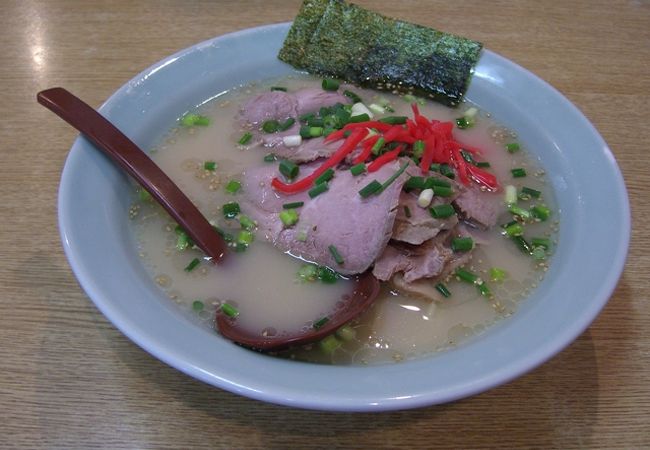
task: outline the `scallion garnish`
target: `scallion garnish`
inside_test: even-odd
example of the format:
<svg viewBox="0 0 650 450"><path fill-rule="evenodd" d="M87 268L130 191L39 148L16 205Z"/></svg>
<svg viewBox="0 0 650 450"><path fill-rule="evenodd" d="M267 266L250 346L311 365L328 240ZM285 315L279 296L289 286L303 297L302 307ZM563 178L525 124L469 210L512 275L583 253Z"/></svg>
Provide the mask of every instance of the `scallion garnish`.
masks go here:
<svg viewBox="0 0 650 450"><path fill-rule="evenodd" d="M543 205L534 205L530 210L531 215L536 219L540 220L541 221L545 221L550 217L551 213L550 209L547 207Z"/></svg>
<svg viewBox="0 0 650 450"><path fill-rule="evenodd" d="M256 224L251 218L245 215L241 214L239 216L239 221L242 228L246 230L251 230L255 228Z"/></svg>
<svg viewBox="0 0 650 450"><path fill-rule="evenodd" d="M520 146L519 143L513 142L515 143L509 143L505 145L506 150L510 153L514 153L520 150Z"/></svg>
<svg viewBox="0 0 650 450"><path fill-rule="evenodd" d="M358 114L350 117L349 120L350 123L354 123L365 122L370 120L370 116L366 113L361 113L363 114Z"/></svg>
<svg viewBox="0 0 650 450"><path fill-rule="evenodd" d="M489 274L492 281L498 282L503 281L506 277L507 274L505 270L495 267L493 267L489 269Z"/></svg>
<svg viewBox="0 0 650 450"><path fill-rule="evenodd" d="M288 118L278 126L278 131L285 131L291 127L295 123L295 119L291 117L289 118Z"/></svg>
<svg viewBox="0 0 650 450"><path fill-rule="evenodd" d="M186 272L190 272L196 268L200 263L200 261L198 258L194 258L184 269Z"/></svg>
<svg viewBox="0 0 650 450"><path fill-rule="evenodd" d="M237 236L236 240L237 244L242 244L247 246L251 244L253 242L254 238L254 233L249 230L240 230Z"/></svg>
<svg viewBox="0 0 650 450"><path fill-rule="evenodd" d="M385 190L385 189L393 183L406 169L409 165L409 162L407 161L390 177L381 185L381 191Z"/></svg>
<svg viewBox="0 0 650 450"><path fill-rule="evenodd" d="M342 265L344 264L344 260L340 254L337 248L333 245L329 245L328 248L331 254L335 261L338 265Z"/></svg>
<svg viewBox="0 0 650 450"><path fill-rule="evenodd" d="M236 317L239 313L237 309L233 306L228 303L223 303L220 308L221 311L226 315L231 318L232 318Z"/></svg>
<svg viewBox="0 0 650 450"><path fill-rule="evenodd" d="M546 238L535 237L531 239L531 243L533 247L542 247L546 250L550 249L551 243L550 239Z"/></svg>
<svg viewBox="0 0 650 450"><path fill-rule="evenodd" d="M430 208L429 210L432 217L441 219L450 217L455 214L455 210L452 205L448 204L439 204L441 205L436 205Z"/></svg>
<svg viewBox="0 0 650 450"><path fill-rule="evenodd" d="M279 213L279 217L285 227L289 227L294 225L298 222L299 218L298 212L294 209L285 209Z"/></svg>
<svg viewBox="0 0 650 450"><path fill-rule="evenodd" d="M333 177L335 172L332 168L329 168L318 177L316 179L313 184L317 185L330 181Z"/></svg>
<svg viewBox="0 0 650 450"><path fill-rule="evenodd" d="M328 267L324 266L318 266L317 271L318 277L320 281L327 284L331 284L336 283L338 277L338 273Z"/></svg>
<svg viewBox="0 0 650 450"><path fill-rule="evenodd" d="M441 164L440 167L440 173L445 176L449 178L454 179L455 177L455 173L453 169L447 164Z"/></svg>
<svg viewBox="0 0 650 450"><path fill-rule="evenodd" d="M511 173L514 178L519 178L528 176L527 175L526 170L523 168L515 168L511 170Z"/></svg>
<svg viewBox="0 0 650 450"><path fill-rule="evenodd" d="M222 210L223 213L226 218L231 219L237 216L240 212L240 205L236 202L230 202L223 205Z"/></svg>
<svg viewBox="0 0 650 450"><path fill-rule="evenodd" d="M199 300L195 300L192 304L192 308L195 312L199 312L203 310L204 308L204 304L203 302Z"/></svg>
<svg viewBox="0 0 650 450"><path fill-rule="evenodd" d="M365 163L358 163L360 164L355 165L350 168L350 172L351 172L353 176L357 176L365 172L366 171L366 167Z"/></svg>
<svg viewBox="0 0 650 450"><path fill-rule="evenodd" d="M487 168L491 167L491 164L489 162L485 161L480 161L475 163L476 167L483 168Z"/></svg>
<svg viewBox="0 0 650 450"><path fill-rule="evenodd" d="M474 240L470 237L457 237L452 239L451 244L452 250L455 252L464 252L472 250L474 246Z"/></svg>
<svg viewBox="0 0 650 450"><path fill-rule="evenodd" d="M474 125L474 121L471 119L467 117L461 117L456 119L456 124L459 129L465 129L470 128Z"/></svg>
<svg viewBox="0 0 650 450"><path fill-rule="evenodd" d="M446 197L452 196L454 192L451 187L439 186L435 186L435 184L432 188L435 196Z"/></svg>
<svg viewBox="0 0 650 450"><path fill-rule="evenodd" d="M537 199L541 197L541 192L537 190L524 186L521 190L519 196L519 198L523 200L527 200L533 198Z"/></svg>
<svg viewBox="0 0 650 450"><path fill-rule="evenodd" d="M304 264L298 271L298 277L303 280L308 281L315 281L318 277L318 272L316 266L311 264Z"/></svg>
<svg viewBox="0 0 650 450"><path fill-rule="evenodd" d="M340 84L338 80L325 78L322 82L322 88L327 91L335 91L338 89Z"/></svg>
<svg viewBox="0 0 650 450"><path fill-rule="evenodd" d="M335 331L336 336L342 340L348 342L353 341L356 337L356 330L349 325L347 324Z"/></svg>
<svg viewBox="0 0 650 450"><path fill-rule="evenodd" d="M461 280L470 283L474 283L479 279L478 276L471 272L463 268L457 268L455 272L455 275Z"/></svg>
<svg viewBox="0 0 650 450"><path fill-rule="evenodd" d="M297 201L299 202L295 202L287 203L283 204L283 209L293 209L301 207L305 204L304 203L303 201Z"/></svg>
<svg viewBox="0 0 650 450"><path fill-rule="evenodd" d="M381 122L393 125L398 124L405 124L407 120L407 116L388 116L390 117L386 117L379 119L379 122Z"/></svg>
<svg viewBox="0 0 650 450"><path fill-rule="evenodd" d="M435 285L435 289L442 295L446 298L449 298L451 295L451 293L446 286L442 283L438 283Z"/></svg>
<svg viewBox="0 0 650 450"><path fill-rule="evenodd" d="M525 220L527 220L531 218L531 212L520 207L515 204L510 204L508 208L508 211L512 213L512 214L520 217Z"/></svg>
<svg viewBox="0 0 650 450"><path fill-rule="evenodd" d="M407 205L404 205L404 213L407 218L411 218L412 216L410 209Z"/></svg>
<svg viewBox="0 0 650 450"><path fill-rule="evenodd" d="M263 123L261 129L266 133L273 133L277 132L280 126L280 124L278 120L268 120L264 122Z"/></svg>
<svg viewBox="0 0 650 450"><path fill-rule="evenodd" d="M243 145L244 145L248 144L251 140L253 136L251 132L245 132L241 137L238 142L238 144Z"/></svg>
<svg viewBox="0 0 650 450"><path fill-rule="evenodd" d="M372 154L377 155L378 155L385 142L385 141L384 137L379 137L371 149Z"/></svg>
<svg viewBox="0 0 650 450"><path fill-rule="evenodd" d="M329 318L327 317L323 317L313 323L313 328L315 329L319 329L325 325L329 320Z"/></svg>
<svg viewBox="0 0 650 450"><path fill-rule="evenodd" d="M513 223L505 227L504 231L505 231L506 235L510 236L510 237L523 235L524 230L522 225L518 222L517 221L513 221Z"/></svg>
<svg viewBox="0 0 650 450"><path fill-rule="evenodd" d="M532 252L532 248L530 245L523 236L519 235L515 236L512 236L511 239L516 243L518 247L523 253L527 254L531 254Z"/></svg>
<svg viewBox="0 0 650 450"><path fill-rule="evenodd" d="M211 171L212 171L216 170L217 166L217 163L213 161L205 161L203 167L204 165L204 170Z"/></svg>
<svg viewBox="0 0 650 450"><path fill-rule="evenodd" d="M284 159L279 162L279 170L283 175L289 179L295 178L299 173L299 166L295 163L289 160Z"/></svg>
<svg viewBox="0 0 650 450"><path fill-rule="evenodd" d="M308 194L310 198L314 198L319 195L323 193L329 189L328 183L326 182L318 184L308 191Z"/></svg>
<svg viewBox="0 0 650 450"><path fill-rule="evenodd" d="M263 157L264 162L273 162L277 160L277 158L275 154L271 153L268 154Z"/></svg>
<svg viewBox="0 0 650 450"><path fill-rule="evenodd" d="M361 97L355 93L351 91L347 90L346 89L343 93L345 96L351 99L353 103L361 103L362 101Z"/></svg>
<svg viewBox="0 0 650 450"><path fill-rule="evenodd" d="M188 127L193 126L205 126L209 125L210 121L208 117L197 114L190 113L183 116L180 120L181 125Z"/></svg>
<svg viewBox="0 0 650 450"><path fill-rule="evenodd" d="M241 188L241 183L238 181L234 180L230 180L226 185L225 187L225 191L230 194L234 194L238 192Z"/></svg>
<svg viewBox="0 0 650 450"><path fill-rule="evenodd" d="M422 140L416 140L413 144L413 153L417 158L421 158L424 152L425 148L425 142Z"/></svg>
<svg viewBox="0 0 650 450"><path fill-rule="evenodd" d="M335 335L332 334L327 336L319 342L319 347L324 353L329 355L343 344L337 339Z"/></svg>

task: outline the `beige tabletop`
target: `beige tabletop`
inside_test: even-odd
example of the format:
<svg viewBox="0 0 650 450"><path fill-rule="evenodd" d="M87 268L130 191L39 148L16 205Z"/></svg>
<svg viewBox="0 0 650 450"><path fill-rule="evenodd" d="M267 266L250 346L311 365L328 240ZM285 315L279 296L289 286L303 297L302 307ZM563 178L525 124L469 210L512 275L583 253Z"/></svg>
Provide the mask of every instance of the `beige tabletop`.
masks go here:
<svg viewBox="0 0 650 450"><path fill-rule="evenodd" d="M522 447L547 448L650 448L650 239L643 223L650 220L650 2L646 0L497 1L359 0L360 4L392 16L465 35L484 42L488 48L524 66L555 86L582 110L608 142L624 174L629 191L634 227L626 270L607 307L587 331L563 352L527 375L491 391L450 404L409 411L375 414L329 413L291 409L250 400L198 382L155 359L123 336L101 315L77 284L64 256L58 235L56 201L61 169L76 132L34 101L37 90L63 85L96 107L134 75L163 57L205 39L247 27L291 20L299 6L299 0L161 1L46 1L4 0L0 2L0 179L2 198L0 208L0 447L90 448L213 447L227 448L434 447L465 448Z"/></svg>

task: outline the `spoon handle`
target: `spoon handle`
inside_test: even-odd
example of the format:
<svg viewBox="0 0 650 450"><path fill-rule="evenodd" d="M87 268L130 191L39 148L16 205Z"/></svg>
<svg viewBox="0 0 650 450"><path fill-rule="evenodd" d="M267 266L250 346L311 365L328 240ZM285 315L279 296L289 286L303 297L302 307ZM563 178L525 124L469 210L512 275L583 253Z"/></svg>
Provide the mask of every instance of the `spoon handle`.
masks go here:
<svg viewBox="0 0 650 450"><path fill-rule="evenodd" d="M59 116L83 134L116 163L136 180L157 201L188 234L197 246L216 263L225 255L226 243L196 207L174 183L141 149L98 112L67 90L58 87L45 90L37 94L38 102Z"/></svg>

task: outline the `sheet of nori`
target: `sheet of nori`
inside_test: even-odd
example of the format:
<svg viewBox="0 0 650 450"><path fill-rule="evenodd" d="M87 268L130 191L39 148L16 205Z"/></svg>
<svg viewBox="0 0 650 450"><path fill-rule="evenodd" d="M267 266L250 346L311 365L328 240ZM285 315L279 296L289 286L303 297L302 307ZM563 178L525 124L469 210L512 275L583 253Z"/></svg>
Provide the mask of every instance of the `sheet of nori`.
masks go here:
<svg viewBox="0 0 650 450"><path fill-rule="evenodd" d="M466 91L473 69L479 57L482 47L481 43L414 24L392 19L339 0L305 0L301 9L292 26L279 54L280 59L299 68L314 73L343 79L358 85L379 89L413 93L417 95L429 97L451 106L457 105Z"/></svg>

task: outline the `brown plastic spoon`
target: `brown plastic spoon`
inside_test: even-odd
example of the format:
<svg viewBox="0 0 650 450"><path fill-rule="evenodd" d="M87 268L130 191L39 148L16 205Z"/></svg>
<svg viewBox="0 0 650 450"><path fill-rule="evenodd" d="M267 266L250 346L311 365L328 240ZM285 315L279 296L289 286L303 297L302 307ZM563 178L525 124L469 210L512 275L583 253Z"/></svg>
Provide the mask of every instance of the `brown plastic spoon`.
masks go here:
<svg viewBox="0 0 650 450"><path fill-rule="evenodd" d="M87 104L63 88L53 88L37 93L38 102L55 113L91 140L94 144L137 181L184 229L199 248L216 263L226 254L226 244L223 239L214 229L196 207L173 182L143 151L110 122ZM219 332L227 338L244 346L266 351L275 350L310 343L323 338L363 313L375 299L379 291L379 282L371 273L365 273L355 278L354 290L346 300L344 306L334 313L322 327L305 332L266 337L249 332L238 326L236 318L230 318L221 312L217 313L216 320Z"/></svg>
<svg viewBox="0 0 650 450"><path fill-rule="evenodd" d="M187 233L197 246L216 264L226 253L226 243L196 207L174 183L144 152L109 121L87 104L63 88L57 87L37 93L38 102L59 116L83 134L116 163L136 180L170 215Z"/></svg>

